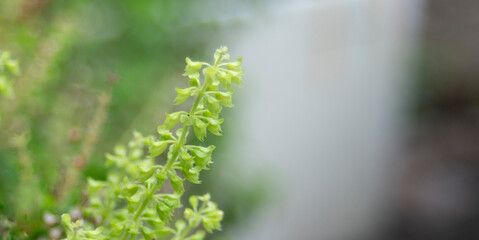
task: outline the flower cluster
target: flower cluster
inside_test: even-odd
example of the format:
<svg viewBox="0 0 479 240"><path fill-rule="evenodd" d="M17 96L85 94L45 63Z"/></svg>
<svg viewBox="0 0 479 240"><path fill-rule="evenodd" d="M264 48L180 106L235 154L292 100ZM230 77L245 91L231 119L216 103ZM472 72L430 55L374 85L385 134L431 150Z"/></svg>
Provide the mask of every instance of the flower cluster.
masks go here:
<svg viewBox="0 0 479 240"><path fill-rule="evenodd" d="M143 136L136 131L132 140L125 146L120 145L115 148L114 153L106 156L109 169L106 181L88 180L88 190L89 204L84 211L90 221L79 220L73 223L67 213L62 216L63 223L67 231L67 239L102 239L106 238L131 239L157 239L164 236L177 240L199 240L204 238L205 232L197 228L201 225L208 232L221 229L220 223L224 214L210 198L209 194L189 197L190 207L184 209L184 218L171 223L176 209L182 207L181 198L184 192L184 179L192 183L200 183L199 176L200 172L209 168L212 162L212 153L216 146L187 145L188 136L191 130L198 139L204 141L208 131L215 135L221 135L221 125L224 120L219 115L223 107L232 107L233 85L241 86L243 71L241 67L241 58L230 62L226 47L222 47L214 53L214 63L194 62L186 58L187 64L184 75L189 78L188 88L176 89L175 104L181 104L194 97L191 110L167 113L164 123L157 128L159 136ZM173 190L170 194L162 190L165 184L169 184ZM161 158L165 159L162 164L157 164ZM144 154L144 149L148 149L148 154Z"/></svg>

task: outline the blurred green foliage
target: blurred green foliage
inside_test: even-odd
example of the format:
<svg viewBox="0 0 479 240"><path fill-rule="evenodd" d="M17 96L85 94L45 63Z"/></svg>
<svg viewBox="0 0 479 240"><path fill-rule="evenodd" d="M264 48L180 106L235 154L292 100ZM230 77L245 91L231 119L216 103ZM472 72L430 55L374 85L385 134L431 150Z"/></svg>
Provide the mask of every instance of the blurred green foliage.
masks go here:
<svg viewBox="0 0 479 240"><path fill-rule="evenodd" d="M14 99L0 99L2 118L0 125L0 216L8 226L0 224L0 235L8 229L25 231L33 238L46 235L57 225L46 222L45 213L56 215L81 205L84 201L81 191L86 176L98 179L105 179L104 156L117 142L126 142L134 128L149 135L164 118L164 112L170 112L170 101L174 95L173 86L187 83L180 76L184 63L184 55L197 59L204 59L206 55L203 51L212 37L218 33L219 23L202 21L205 13L197 10L198 4L183 0L101 0L1 0L0 5L0 50L9 51L12 58L19 60L23 73L16 78L13 87ZM252 190L244 186L239 191L222 193L224 201L241 202L247 207L249 202L260 202L261 190ZM226 210L226 220L234 223ZM216 183L206 181L205 188Z"/></svg>

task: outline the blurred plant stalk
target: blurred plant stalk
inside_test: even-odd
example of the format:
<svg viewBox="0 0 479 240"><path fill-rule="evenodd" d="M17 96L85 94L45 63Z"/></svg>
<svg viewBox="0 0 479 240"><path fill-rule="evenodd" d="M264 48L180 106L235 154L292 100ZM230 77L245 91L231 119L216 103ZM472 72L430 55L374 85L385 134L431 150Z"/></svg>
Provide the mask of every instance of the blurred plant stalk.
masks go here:
<svg viewBox="0 0 479 240"><path fill-rule="evenodd" d="M69 161L65 166L56 188L59 189L56 195L59 204L64 206L67 197L79 186L79 182L81 178L81 174L86 166L87 166L99 137L102 131L102 128L107 118L108 109L110 105L114 86L118 80L118 76L113 73L109 75L108 84L108 88L98 98L98 105L91 121L85 137L81 149L81 153Z"/></svg>

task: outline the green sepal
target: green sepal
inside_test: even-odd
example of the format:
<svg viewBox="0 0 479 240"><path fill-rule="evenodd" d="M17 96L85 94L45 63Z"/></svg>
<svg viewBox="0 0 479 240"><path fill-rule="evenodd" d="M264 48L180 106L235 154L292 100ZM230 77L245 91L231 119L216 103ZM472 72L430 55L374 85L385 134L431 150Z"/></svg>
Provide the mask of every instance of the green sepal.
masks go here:
<svg viewBox="0 0 479 240"><path fill-rule="evenodd" d="M155 172L155 168L149 164L140 164L139 167L140 172L139 175L139 180L142 182L146 181L147 179L151 178L151 177L154 173Z"/></svg>
<svg viewBox="0 0 479 240"><path fill-rule="evenodd" d="M194 126L194 132L197 138L201 141L203 141L206 135L207 124L205 123L201 120L197 118L195 118L193 128Z"/></svg>
<svg viewBox="0 0 479 240"><path fill-rule="evenodd" d="M180 116L180 120L183 125L186 126L192 125L193 121L192 121L191 117L185 114L183 114Z"/></svg>
<svg viewBox="0 0 479 240"><path fill-rule="evenodd" d="M207 107L211 112L215 113L219 113L222 109L222 108L219 101L214 97L209 95L206 95L206 100L205 102Z"/></svg>
<svg viewBox="0 0 479 240"><path fill-rule="evenodd" d="M190 60L191 59L187 57L186 59L187 67L186 65L184 76L189 76L194 74L201 70L201 69L203 65L201 62L194 62Z"/></svg>
<svg viewBox="0 0 479 240"><path fill-rule="evenodd" d="M167 173L163 170L159 171L157 171L156 174L157 179L160 181L166 180L168 177Z"/></svg>
<svg viewBox="0 0 479 240"><path fill-rule="evenodd" d="M216 77L216 70L210 67L209 68L205 68L203 71L203 74L205 78L205 82L204 84L208 86L213 83Z"/></svg>
<svg viewBox="0 0 479 240"><path fill-rule="evenodd" d="M233 107L232 100L232 96L231 92L216 92L215 95L216 99L218 99L223 106L229 107Z"/></svg>
<svg viewBox="0 0 479 240"><path fill-rule="evenodd" d="M126 198L131 197L137 193L139 189L139 186L136 184L129 182L128 178L126 177L125 177L122 184L120 195L121 197Z"/></svg>
<svg viewBox="0 0 479 240"><path fill-rule="evenodd" d="M215 147L216 146L212 145L208 147L194 146L192 146L193 155L195 156L194 161L196 164L198 166L203 169L207 168L208 164L211 163L211 154Z"/></svg>
<svg viewBox="0 0 479 240"><path fill-rule="evenodd" d="M183 175L189 182L197 184L201 183L199 180L199 174L201 169L198 167L191 167L193 168L183 169L182 168L182 173Z"/></svg>
<svg viewBox="0 0 479 240"><path fill-rule="evenodd" d="M149 149L149 153L150 153L152 157L154 157L158 156L165 151L168 145L168 142L166 141L154 141L150 143Z"/></svg>
<svg viewBox="0 0 479 240"><path fill-rule="evenodd" d="M212 79L214 80L207 86L206 91L219 91L219 87L220 83L217 79L216 77Z"/></svg>
<svg viewBox="0 0 479 240"><path fill-rule="evenodd" d="M211 145L207 147L197 146L190 146L192 149L194 155L200 158L205 158L209 156L211 156L212 152L215 148L215 146L213 145Z"/></svg>
<svg viewBox="0 0 479 240"><path fill-rule="evenodd" d="M200 77L199 73L194 73L194 74L187 76L189 77L189 81L188 85L191 87L200 87L201 84L199 78Z"/></svg>
<svg viewBox="0 0 479 240"><path fill-rule="evenodd" d="M178 88L175 88L177 95L174 101L176 105L178 105L184 102L188 99L191 94L192 90L196 87L191 87L189 88L182 89Z"/></svg>
<svg viewBox="0 0 479 240"><path fill-rule="evenodd" d="M91 190L95 191L105 186L105 183L101 181L94 180L93 178L89 177L87 179L87 183L90 191Z"/></svg>
<svg viewBox="0 0 479 240"><path fill-rule="evenodd" d="M155 232L148 227L146 226L141 225L140 228L140 230L143 236L146 240L152 240L156 239Z"/></svg>
<svg viewBox="0 0 479 240"><path fill-rule="evenodd" d="M170 129L174 127L178 124L181 112L175 112L170 114L166 113L166 117L164 122L163 124L164 128L169 129ZM159 131L158 132L161 134Z"/></svg>
<svg viewBox="0 0 479 240"><path fill-rule="evenodd" d="M138 235L139 233L139 227L137 223L133 222L129 225L128 229L128 233L132 234L133 235Z"/></svg>
<svg viewBox="0 0 479 240"><path fill-rule="evenodd" d="M208 117L207 119L206 117L206 121L208 121L209 125L216 125L214 126L222 124L224 121L224 119L223 118L219 119L215 119L215 118Z"/></svg>
<svg viewBox="0 0 479 240"><path fill-rule="evenodd" d="M156 204L156 208L155 208L158 215L161 220L166 223L170 220L171 220L174 209L177 208L181 207L180 199L180 195L171 194L167 194L162 196L158 203Z"/></svg>
<svg viewBox="0 0 479 240"><path fill-rule="evenodd" d="M198 207L198 200L197 196L193 195L189 197L189 202L191 207L196 210Z"/></svg>
<svg viewBox="0 0 479 240"><path fill-rule="evenodd" d="M106 239L105 235L104 237L102 233L102 232L104 228L101 226L95 229L96 230L87 231L85 232L87 237L93 239Z"/></svg>
<svg viewBox="0 0 479 240"><path fill-rule="evenodd" d="M243 79L241 75L242 75L242 71L240 72L235 72L229 71L232 72L231 75L231 80L234 84L238 86L242 86L244 80Z"/></svg>
<svg viewBox="0 0 479 240"><path fill-rule="evenodd" d="M219 74L219 78L218 78L221 84L224 89L229 90L231 89L231 82L232 82L231 78L232 78L230 74L224 71L220 71Z"/></svg>
<svg viewBox="0 0 479 240"><path fill-rule="evenodd" d="M192 235L185 239L186 240L203 240L206 234L204 231L200 230L199 230Z"/></svg>
<svg viewBox="0 0 479 240"><path fill-rule="evenodd" d="M184 221L180 219L176 221L175 224L176 231L179 233L183 233L181 232L186 228L186 224L185 221Z"/></svg>
<svg viewBox="0 0 479 240"><path fill-rule="evenodd" d="M221 125L210 125L212 124L208 125L207 129L213 134L219 136L221 136L222 135L221 130L222 132Z"/></svg>
<svg viewBox="0 0 479 240"><path fill-rule="evenodd" d="M169 175L171 185L176 193L181 194L183 194L184 190L184 186L183 183L184 179L180 178L176 173L174 170L170 170L172 171L168 171L168 177Z"/></svg>
<svg viewBox="0 0 479 240"><path fill-rule="evenodd" d="M181 171L184 177L189 181L196 184L200 183L199 180L199 170L195 169L193 165L194 161L192 156L186 151L183 151L181 156L180 163Z"/></svg>
<svg viewBox="0 0 479 240"><path fill-rule="evenodd" d="M241 67L242 59L240 56L236 61L232 62L226 64L226 67L230 70L236 71L240 71L241 73L242 69Z"/></svg>

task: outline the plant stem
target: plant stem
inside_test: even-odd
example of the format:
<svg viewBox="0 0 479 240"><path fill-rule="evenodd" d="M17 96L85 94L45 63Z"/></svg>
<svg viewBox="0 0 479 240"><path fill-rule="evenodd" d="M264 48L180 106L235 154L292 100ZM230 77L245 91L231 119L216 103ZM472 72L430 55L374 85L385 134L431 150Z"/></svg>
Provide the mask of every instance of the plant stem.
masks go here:
<svg viewBox="0 0 479 240"><path fill-rule="evenodd" d="M186 137L189 129L189 125L185 125L182 132L180 137L176 144L177 145L173 153L171 158L168 159L165 167L162 171L166 172L171 169L174 164L177 160L185 143ZM160 190L162 188L163 184L166 179L157 179L154 185L147 194L143 200L138 210L134 216L133 221L137 221L152 198L156 191ZM189 115L191 116L195 113L198 106L204 94L206 87L206 82L200 90L196 99L190 111ZM125 233L123 239L126 239L127 235Z"/></svg>
<svg viewBox="0 0 479 240"><path fill-rule="evenodd" d="M193 225L189 224L188 225L188 226L181 235L178 240L182 240L187 236L189 232L193 227Z"/></svg>
<svg viewBox="0 0 479 240"><path fill-rule="evenodd" d="M202 205L195 215L190 219L188 223L188 227L186 228L185 229L181 235L178 240L182 240L188 235L189 231L195 228L201 223L201 219L200 216L203 212L205 207L206 207L206 204L203 203ZM195 210L196 212L196 209Z"/></svg>

